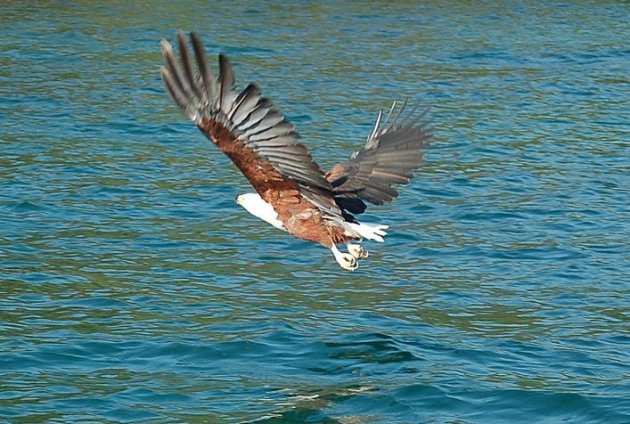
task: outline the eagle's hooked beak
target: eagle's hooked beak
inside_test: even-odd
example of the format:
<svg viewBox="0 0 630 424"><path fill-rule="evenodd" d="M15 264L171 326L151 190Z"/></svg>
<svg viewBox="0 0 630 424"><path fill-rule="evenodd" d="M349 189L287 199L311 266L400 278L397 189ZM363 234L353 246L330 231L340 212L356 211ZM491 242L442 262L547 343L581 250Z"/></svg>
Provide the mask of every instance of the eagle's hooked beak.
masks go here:
<svg viewBox="0 0 630 424"><path fill-rule="evenodd" d="M242 195L240 194L236 196L235 201L237 204L241 205L242 203Z"/></svg>

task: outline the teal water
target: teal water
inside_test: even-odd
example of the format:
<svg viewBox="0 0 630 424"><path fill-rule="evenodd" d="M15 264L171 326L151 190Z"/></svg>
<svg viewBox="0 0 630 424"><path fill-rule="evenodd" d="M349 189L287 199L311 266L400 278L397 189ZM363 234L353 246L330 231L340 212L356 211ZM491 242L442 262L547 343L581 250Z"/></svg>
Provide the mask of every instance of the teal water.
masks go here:
<svg viewBox="0 0 630 424"><path fill-rule="evenodd" d="M429 2L282 3L232 2L3 2L0 9L0 418L7 422L67 422L462 423L628 423L630 416L630 56L627 2L587 1L561 3ZM424 167L395 204L370 210L365 220L391 224L387 243L367 245L371 255L354 274L340 270L326 249L291 238L250 216L233 202L236 195L250 190L243 178L173 105L161 86L159 39L173 39L177 28L199 30L210 54L226 51L232 58L240 88L253 80L299 128L305 142L325 168L348 156L365 139L378 109L405 95L430 105L435 137Z"/></svg>

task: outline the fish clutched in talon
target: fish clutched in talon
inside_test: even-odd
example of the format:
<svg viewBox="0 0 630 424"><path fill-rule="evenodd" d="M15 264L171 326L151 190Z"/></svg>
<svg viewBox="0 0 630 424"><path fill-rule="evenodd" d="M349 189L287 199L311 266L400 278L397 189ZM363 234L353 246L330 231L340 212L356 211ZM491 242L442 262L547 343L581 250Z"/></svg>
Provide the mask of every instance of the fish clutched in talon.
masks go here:
<svg viewBox="0 0 630 424"><path fill-rule="evenodd" d="M360 245L351 242L366 240L384 242L386 225L360 223L355 216L365 212L368 202L379 206L399 196L395 186L408 183L413 176L412 172L421 165L424 148L428 145L430 133L424 121L426 110L419 111L417 106L409 109L405 100L402 104L394 102L385 117L381 110L363 147L325 173L315 162L305 146L298 142L298 135L293 125L263 96L256 85L250 83L240 92L234 90L235 76L227 56L218 54L219 74L216 78L210 69L199 35L191 33L192 54L183 31L179 31L177 37L179 48L179 61L168 41L162 39L161 46L165 62L160 71L167 92L177 105L220 150L227 155L248 180L256 192L239 195L236 202L255 216L278 228L304 240L318 243L331 250L338 264L346 270L357 270L359 259L366 259L369 253ZM349 253L342 253L336 245L345 244Z"/></svg>

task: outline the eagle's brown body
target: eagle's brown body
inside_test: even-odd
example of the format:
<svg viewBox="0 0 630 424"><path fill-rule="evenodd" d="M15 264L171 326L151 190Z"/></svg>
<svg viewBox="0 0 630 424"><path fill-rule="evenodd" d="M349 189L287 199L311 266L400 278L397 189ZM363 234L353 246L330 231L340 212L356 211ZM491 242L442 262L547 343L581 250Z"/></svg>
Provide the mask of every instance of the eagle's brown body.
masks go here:
<svg viewBox="0 0 630 424"><path fill-rule="evenodd" d="M260 196L276 210L279 219L289 233L303 240L319 243L328 248L334 244L343 243L350 239L343 228L332 225L324 220L320 210L300 193L299 188L295 181L285 177L271 166L268 162L261 161L254 151L243 142L235 138L229 130L219 122L213 119L203 119L199 126L204 133L208 134L215 145L228 156L244 175Z"/></svg>

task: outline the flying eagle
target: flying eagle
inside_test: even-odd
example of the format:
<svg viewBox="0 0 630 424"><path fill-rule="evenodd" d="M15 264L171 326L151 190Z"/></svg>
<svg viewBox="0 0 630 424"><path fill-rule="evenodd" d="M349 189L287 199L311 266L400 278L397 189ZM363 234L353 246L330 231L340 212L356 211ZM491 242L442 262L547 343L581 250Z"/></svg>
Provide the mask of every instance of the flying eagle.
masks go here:
<svg viewBox="0 0 630 424"><path fill-rule="evenodd" d="M183 33L179 30L178 37L180 61L176 60L172 47L165 39L160 42L165 63L160 70L167 92L179 107L216 146L229 157L249 181L257 193L240 194L236 201L250 213L276 227L304 240L319 243L331 250L338 264L346 270L357 270L359 259L368 258L368 253L359 243L364 239L382 242L388 226L360 223L354 216L366 211L366 202L378 205L391 201L399 195L394 185L409 183L413 172L420 164L424 148L428 145L430 134L422 119L427 111L417 114L417 107L407 112L406 101L399 106L395 101L386 116L380 112L363 148L352 154L349 159L336 165L326 173L316 164L305 146L297 142L298 135L293 125L264 98L256 85L250 83L241 93L234 90L234 73L226 55L219 54L219 76L215 79L208 65L200 38L195 32L190 34L197 70L193 70L193 59ZM348 253L340 252L337 244L345 244Z"/></svg>

